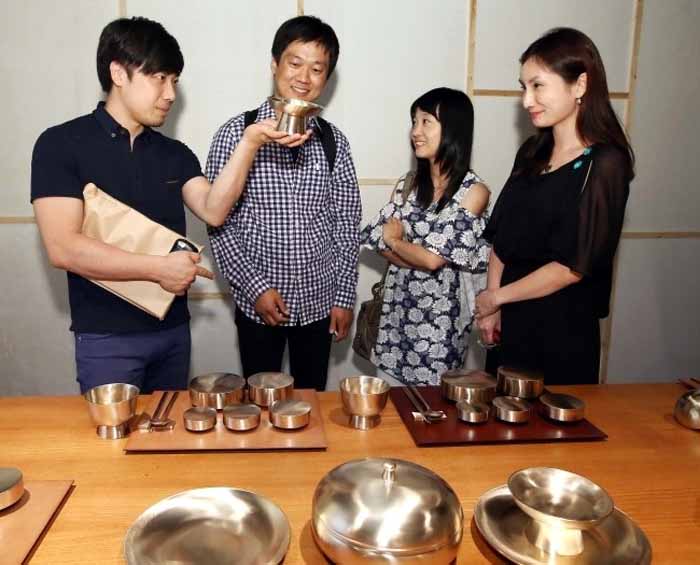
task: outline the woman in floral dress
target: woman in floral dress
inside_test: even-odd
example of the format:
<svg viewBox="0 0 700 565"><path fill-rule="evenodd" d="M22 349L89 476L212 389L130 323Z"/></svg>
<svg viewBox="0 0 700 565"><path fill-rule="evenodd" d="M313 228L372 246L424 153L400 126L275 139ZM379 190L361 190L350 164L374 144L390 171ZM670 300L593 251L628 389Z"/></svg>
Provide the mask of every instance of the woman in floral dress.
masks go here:
<svg viewBox="0 0 700 565"><path fill-rule="evenodd" d="M473 125L473 106L464 92L439 87L418 98L411 106L412 127L411 138L417 161L417 169L400 180L389 201L362 231L362 243L380 253L389 263L385 284L383 306L377 342L371 358L378 368L406 384L438 384L440 376L446 370L463 366L472 322L474 293L478 290L477 278L484 280L490 250L481 236L486 222L482 215L488 203L490 192L470 169Z"/></svg>

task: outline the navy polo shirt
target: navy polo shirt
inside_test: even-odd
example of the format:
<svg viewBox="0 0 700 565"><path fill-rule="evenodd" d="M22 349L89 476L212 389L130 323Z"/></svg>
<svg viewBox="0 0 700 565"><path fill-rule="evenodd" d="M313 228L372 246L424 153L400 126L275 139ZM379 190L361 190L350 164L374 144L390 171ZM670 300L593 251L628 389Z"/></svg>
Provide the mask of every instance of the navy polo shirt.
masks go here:
<svg viewBox="0 0 700 565"><path fill-rule="evenodd" d="M33 150L31 180L31 200L44 197L72 197L82 199L84 186L91 182L109 194L155 221L181 234L186 235L186 222L181 187L193 177L202 176L200 164L194 153L185 145L148 128L135 138L132 150L129 134L106 110L102 101L92 113L46 130L37 141ZM176 297L166 318L161 321L78 275L68 272L69 297L72 319L71 330L78 332L101 333L119 333L151 331L173 327L189 320L186 297Z"/></svg>

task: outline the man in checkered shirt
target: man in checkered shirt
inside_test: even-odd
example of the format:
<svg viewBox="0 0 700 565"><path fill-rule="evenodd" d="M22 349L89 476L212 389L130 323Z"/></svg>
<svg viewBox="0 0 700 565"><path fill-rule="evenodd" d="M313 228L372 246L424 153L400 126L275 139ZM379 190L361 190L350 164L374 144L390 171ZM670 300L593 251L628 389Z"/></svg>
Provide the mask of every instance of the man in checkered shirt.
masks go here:
<svg viewBox="0 0 700 565"><path fill-rule="evenodd" d="M332 336L338 342L346 337L352 321L356 292L361 207L355 170L346 136L332 124L311 119L309 131L302 135L275 131L277 114L266 100L258 109L255 122L246 127L245 113L227 121L214 136L206 167L207 176L213 181L230 157L239 164L239 181L245 183L245 191L221 228L209 229L212 249L219 269L230 284L235 304L241 359L245 376L265 371L280 372L284 350L288 343L291 372L297 388L325 389ZM314 102L320 96L336 64L339 50L336 34L331 27L315 17L301 16L287 21L278 30L273 41L271 67L277 96ZM324 151L319 127L331 127L336 150L332 164Z"/></svg>

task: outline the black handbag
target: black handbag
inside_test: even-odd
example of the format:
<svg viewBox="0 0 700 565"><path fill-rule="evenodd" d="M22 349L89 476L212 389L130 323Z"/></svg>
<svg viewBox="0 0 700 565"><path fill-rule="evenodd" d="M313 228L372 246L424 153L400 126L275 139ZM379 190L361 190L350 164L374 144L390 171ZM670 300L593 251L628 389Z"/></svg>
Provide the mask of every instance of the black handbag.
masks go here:
<svg viewBox="0 0 700 565"><path fill-rule="evenodd" d="M352 344L353 350L360 356L370 361L371 353L376 344L378 335L380 318L382 311L385 281L389 267L388 261L384 272L380 280L372 286L372 298L362 303L358 314L356 326L356 332ZM412 171L405 176L404 182L404 186L410 189L416 173ZM396 189L401 181L399 180L394 190Z"/></svg>

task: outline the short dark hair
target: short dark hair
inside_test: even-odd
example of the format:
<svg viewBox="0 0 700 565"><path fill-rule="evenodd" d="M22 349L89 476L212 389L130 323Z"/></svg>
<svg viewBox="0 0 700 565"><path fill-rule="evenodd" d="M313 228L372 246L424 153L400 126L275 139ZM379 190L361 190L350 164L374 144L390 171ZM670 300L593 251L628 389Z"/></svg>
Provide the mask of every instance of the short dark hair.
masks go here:
<svg viewBox="0 0 700 565"><path fill-rule="evenodd" d="M442 174L448 177L448 184L443 195L438 203L437 209L441 210L459 189L464 178L470 169L473 138L474 112L472 103L464 92L444 87L440 87L429 91L421 96L411 104L410 115L413 120L418 109L433 115L441 124L441 139L435 159ZM430 164L428 160L418 158L417 163L417 172L415 180L416 200L423 208L427 208L433 200L434 188L430 173Z"/></svg>
<svg viewBox="0 0 700 565"><path fill-rule="evenodd" d="M112 61L116 61L125 67L130 79L133 70L137 69L146 74L161 72L180 75L184 66L184 59L177 41L160 23L141 17L115 19L103 29L99 40L97 52L97 72L100 83L104 92L109 93L113 85L109 66Z"/></svg>
<svg viewBox="0 0 700 565"><path fill-rule="evenodd" d="M339 44L338 39L332 27L317 17L304 15L292 18L284 22L276 32L273 42L271 52L275 62L279 63L284 50L295 41L306 43L314 42L319 44L325 49L329 56L329 63L327 75L329 77L335 68L339 54Z"/></svg>

